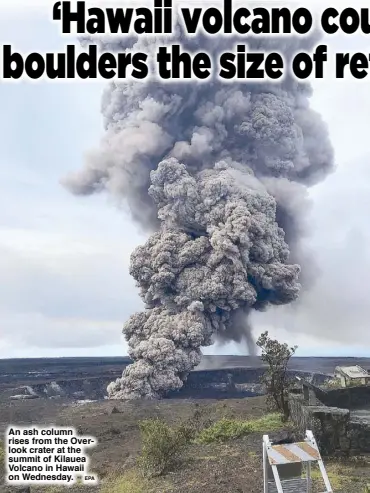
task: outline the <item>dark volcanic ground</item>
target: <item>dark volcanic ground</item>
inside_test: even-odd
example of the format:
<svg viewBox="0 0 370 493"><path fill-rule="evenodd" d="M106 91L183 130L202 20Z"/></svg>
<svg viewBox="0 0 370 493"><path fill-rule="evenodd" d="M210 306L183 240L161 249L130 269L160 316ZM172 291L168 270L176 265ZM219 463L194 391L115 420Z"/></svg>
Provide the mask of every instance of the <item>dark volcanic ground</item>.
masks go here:
<svg viewBox="0 0 370 493"><path fill-rule="evenodd" d="M308 372L326 373L330 374L333 373L336 366L346 366L359 365L366 369L370 370L370 358L342 357L293 357L290 362L289 368L296 370ZM247 356L226 355L218 356L210 356L204 355L198 369L226 368L243 367L259 367L263 365L259 357Z"/></svg>
<svg viewBox="0 0 370 493"><path fill-rule="evenodd" d="M143 419L159 417L170 423L180 423L200 410L205 418L213 422L223 418L248 420L265 416L267 412L264 396L242 398L248 395L239 389L237 398L227 385L231 377L234 387L258 390L258 379L263 371L260 359L244 356L204 356L201 366L189 375L187 384L173 398L159 401L112 402L98 397L98 401L82 404L77 397L71 398L72 393L80 389L86 390L85 400L89 392L106 387L107 383L121 374L123 367L129 363L129 358L72 358L0 360L0 438L9 424L28 425L74 425L80 433L97 436L98 446L91 453L93 471L103 480L109 473L126 474L134 465L141 446L138 422ZM290 430L283 428L275 433L267 427L263 431L223 443L193 444L180 468L140 488L106 489L89 489L89 493L110 493L121 491L147 493L258 493L262 490L261 434L268 433L270 437L280 439ZM369 480L370 462L357 461L355 465L330 462L326 459L334 491L338 493L361 493ZM323 378L334 371L335 366L358 364L370 370L370 358L292 358L290 369ZM11 400L12 395L21 393L23 385L41 393L40 388L51 392L41 396L54 398L38 398L27 400ZM0 493L16 493L14 489L4 485L0 466ZM69 395L51 395L56 388L69 389ZM72 489L47 489L47 493L64 493ZM42 488L34 487L31 493L46 493ZM221 383L225 387L216 395L215 388Z"/></svg>
<svg viewBox="0 0 370 493"><path fill-rule="evenodd" d="M138 424L141 420L159 417L171 425L177 425L193 419L197 412L206 426L222 419L233 420L254 420L266 416L267 410L264 396L244 399L210 400L195 401L191 400L133 401L129 402L101 401L78 406L58 400L43 399L27 401L0 403L0 441L6 423L19 424L74 426L81 435L91 435L97 438L99 444L88 453L91 458L91 471L98 475L102 487L82 487L77 489L64 487L50 487L45 489L38 486L32 486L31 493L198 493L259 493L263 492L262 453L262 434L268 434L271 440L279 440L295 433L288 422L277 429L272 429L268 420L261 431L256 431L236 439L231 439L224 442L193 443L186 452L184 459L163 476L145 481L141 479L130 479L129 473L136 470L136 459L142 447ZM356 457L346 463L325 457L325 464L335 493L364 493L370 480L370 457ZM0 465L0 493L20 493L18 489L3 484L3 471ZM313 468L316 488L311 493L324 492L324 486L316 483L319 476L317 468ZM119 478L116 482L104 484L110 473ZM301 440L303 436L294 435L296 440Z"/></svg>
<svg viewBox="0 0 370 493"><path fill-rule="evenodd" d="M47 381L79 378L110 377L114 379L121 375L122 369L130 363L130 359L126 357L78 357L74 358L44 358L0 359L0 386L5 386L16 383L33 383ZM293 357L290 363L290 369L299 371L323 373L333 373L335 367L339 365L359 365L370 370L370 358L326 357ZM203 356L202 362L195 370L211 370L233 368L259 368L263 366L259 357L227 355L225 356Z"/></svg>
<svg viewBox="0 0 370 493"><path fill-rule="evenodd" d="M105 398L107 385L112 381L121 376L123 368L131 362L128 357L81 358L52 358L6 359L0 360L0 399L15 399L19 396L49 398L62 397L83 400L89 399L97 400ZM202 362L188 377L182 389L168 394L168 398L226 398L261 395L260 378L264 371L263 364L259 357L241 356L204 356ZM296 374L311 379L312 383L322 383L334 370L337 365L351 365L358 364L370 370L370 358L321 358L297 357L291 359L290 366L292 377Z"/></svg>

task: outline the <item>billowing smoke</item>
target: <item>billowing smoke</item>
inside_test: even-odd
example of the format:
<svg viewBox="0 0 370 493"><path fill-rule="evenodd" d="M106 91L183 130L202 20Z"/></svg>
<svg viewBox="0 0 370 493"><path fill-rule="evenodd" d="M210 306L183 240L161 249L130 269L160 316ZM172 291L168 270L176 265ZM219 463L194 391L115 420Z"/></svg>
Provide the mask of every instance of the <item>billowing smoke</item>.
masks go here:
<svg viewBox="0 0 370 493"><path fill-rule="evenodd" d="M300 240L306 228L307 186L316 183L332 169L333 155L326 128L319 115L309 108L310 87L287 76L282 83L223 83L215 78L205 83L162 83L158 81L112 83L104 94L102 108L106 124L106 133L99 149L90 155L83 170L68 177L65 182L74 193L87 195L105 190L127 203L133 219L152 234L144 245L137 248L132 254L130 272L136 281L145 304L145 311L132 315L123 328L134 363L125 369L122 377L108 387L110 398L157 398L172 390L181 388L187 375L200 361L201 347L211 345L215 339L245 343L253 354L254 346L247 315L253 310L264 310L270 305L282 305L296 300L305 277L305 253ZM283 52L287 61L298 49L308 50L316 44L314 38L267 39L248 39L250 49ZM182 39L183 47L215 53L233 48L235 40L199 37L189 40ZM162 40L131 41L138 50L151 50ZM109 49L130 49L129 42L109 41Z"/></svg>

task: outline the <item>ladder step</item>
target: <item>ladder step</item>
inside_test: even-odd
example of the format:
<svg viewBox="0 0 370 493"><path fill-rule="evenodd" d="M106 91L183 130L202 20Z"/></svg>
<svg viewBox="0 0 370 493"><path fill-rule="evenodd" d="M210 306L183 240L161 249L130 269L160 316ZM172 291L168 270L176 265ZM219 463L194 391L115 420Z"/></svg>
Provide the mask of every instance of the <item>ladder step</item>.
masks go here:
<svg viewBox="0 0 370 493"><path fill-rule="evenodd" d="M284 493L307 493L307 478L296 478L289 480L281 480L281 484ZM278 490L274 482L268 482L268 493L278 493Z"/></svg>

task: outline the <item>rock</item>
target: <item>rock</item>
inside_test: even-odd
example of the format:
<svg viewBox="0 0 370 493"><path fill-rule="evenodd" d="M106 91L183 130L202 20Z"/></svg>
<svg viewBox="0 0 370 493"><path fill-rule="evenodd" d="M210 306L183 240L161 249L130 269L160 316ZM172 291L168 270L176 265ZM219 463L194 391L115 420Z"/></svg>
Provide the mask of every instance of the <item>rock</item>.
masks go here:
<svg viewBox="0 0 370 493"><path fill-rule="evenodd" d="M351 447L351 441L345 436L341 436L340 438L339 436L339 441L340 449L344 452L349 452L349 451Z"/></svg>
<svg viewBox="0 0 370 493"><path fill-rule="evenodd" d="M84 398L85 396L84 392L82 391L77 391L72 393L72 397L77 398Z"/></svg>
<svg viewBox="0 0 370 493"><path fill-rule="evenodd" d="M18 395L14 395L10 396L10 399L13 400L20 400L35 399L40 398L36 395L31 395L22 394Z"/></svg>
<svg viewBox="0 0 370 493"><path fill-rule="evenodd" d="M112 414L120 413L120 410L115 406L113 406L110 411L109 413Z"/></svg>
<svg viewBox="0 0 370 493"><path fill-rule="evenodd" d="M291 436L287 436L281 439L273 441L273 445L291 444L294 443L294 438Z"/></svg>

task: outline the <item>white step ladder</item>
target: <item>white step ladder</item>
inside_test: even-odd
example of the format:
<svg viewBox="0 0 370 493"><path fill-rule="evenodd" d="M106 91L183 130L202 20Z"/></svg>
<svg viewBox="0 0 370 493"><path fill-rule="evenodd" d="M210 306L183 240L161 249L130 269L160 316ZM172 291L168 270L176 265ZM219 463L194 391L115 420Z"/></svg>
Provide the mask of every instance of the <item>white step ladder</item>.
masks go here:
<svg viewBox="0 0 370 493"><path fill-rule="evenodd" d="M312 432L307 429L305 440L302 442L272 445L267 434L263 436L263 461L264 483L264 493L311 493L312 489L311 468L311 463L317 463L319 467L326 489L324 493L333 493L333 491L326 471L315 439ZM302 467L303 463L306 467L306 477L302 477ZM284 475L284 478L279 477Z"/></svg>

